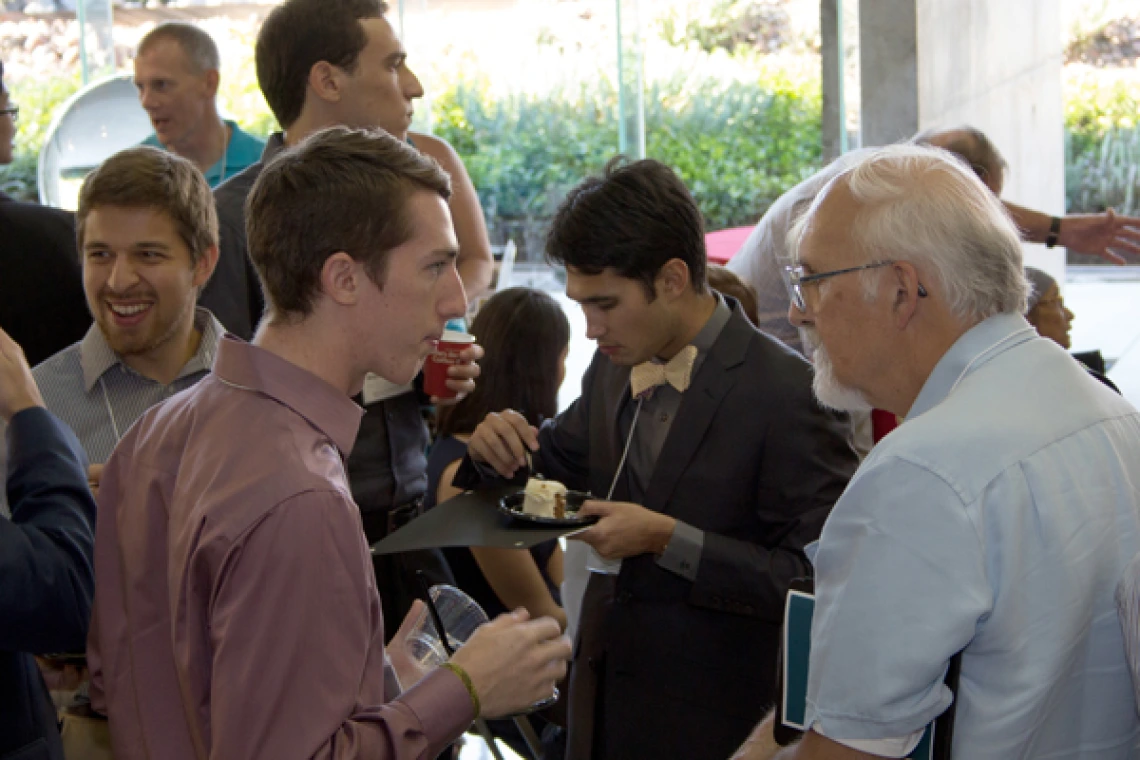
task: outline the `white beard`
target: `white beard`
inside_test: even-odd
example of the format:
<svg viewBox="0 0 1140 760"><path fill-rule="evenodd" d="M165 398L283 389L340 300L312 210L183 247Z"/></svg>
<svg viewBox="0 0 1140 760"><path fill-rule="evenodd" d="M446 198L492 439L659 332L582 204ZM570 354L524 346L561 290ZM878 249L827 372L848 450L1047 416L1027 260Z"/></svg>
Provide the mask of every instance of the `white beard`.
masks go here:
<svg viewBox="0 0 1140 760"><path fill-rule="evenodd" d="M815 347L812 357L813 369L813 391L820 404L834 410L848 412L868 412L873 408L861 391L844 385L836 377L833 365L827 352L814 333L807 332L807 340Z"/></svg>

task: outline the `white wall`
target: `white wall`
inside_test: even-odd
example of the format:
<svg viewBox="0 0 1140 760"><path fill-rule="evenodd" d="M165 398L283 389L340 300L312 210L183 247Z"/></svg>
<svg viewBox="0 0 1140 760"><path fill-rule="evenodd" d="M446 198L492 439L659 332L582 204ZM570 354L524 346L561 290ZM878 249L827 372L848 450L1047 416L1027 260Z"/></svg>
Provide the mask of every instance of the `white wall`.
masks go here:
<svg viewBox="0 0 1140 760"><path fill-rule="evenodd" d="M1064 158L1061 80L1062 50L1061 0L916 0L919 129L968 123L986 133L1009 162L1003 197L1020 205L1058 215L1064 212ZM1027 263L1047 269L1063 281L1064 250L1026 245Z"/></svg>
<svg viewBox="0 0 1140 760"><path fill-rule="evenodd" d="M969 124L986 132L1009 162L1003 197L1026 207L1058 215L1064 211L1064 157L1061 82L1062 42L1061 0L861 0L859 7L863 145L877 145L900 139L922 129ZM1026 245L1026 262L1044 268L1063 281L1064 255L1061 249L1049 251L1039 245Z"/></svg>

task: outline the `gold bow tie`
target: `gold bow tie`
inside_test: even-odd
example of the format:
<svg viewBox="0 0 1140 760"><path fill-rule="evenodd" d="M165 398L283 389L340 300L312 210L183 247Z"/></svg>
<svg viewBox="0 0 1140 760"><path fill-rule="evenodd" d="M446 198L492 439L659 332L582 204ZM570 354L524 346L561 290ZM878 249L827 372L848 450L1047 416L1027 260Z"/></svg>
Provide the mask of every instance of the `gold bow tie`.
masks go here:
<svg viewBox="0 0 1140 760"><path fill-rule="evenodd" d="M684 348L667 363L645 362L634 367L630 379L632 396L638 397L647 390L667 383L682 393L689 387L693 366L698 353L696 346L689 345Z"/></svg>

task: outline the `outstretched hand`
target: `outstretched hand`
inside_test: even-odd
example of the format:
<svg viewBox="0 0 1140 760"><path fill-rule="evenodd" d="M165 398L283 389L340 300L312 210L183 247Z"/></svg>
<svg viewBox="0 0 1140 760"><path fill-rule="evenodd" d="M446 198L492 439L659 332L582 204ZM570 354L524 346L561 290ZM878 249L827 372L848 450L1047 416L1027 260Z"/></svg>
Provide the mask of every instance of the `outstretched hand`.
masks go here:
<svg viewBox="0 0 1140 760"><path fill-rule="evenodd" d="M1140 253L1140 218L1118 215L1110 209L1102 214L1078 214L1068 215L1063 218L1058 240L1059 244L1078 253L1097 256L1119 265L1125 264L1126 260L1120 253L1136 255Z"/></svg>

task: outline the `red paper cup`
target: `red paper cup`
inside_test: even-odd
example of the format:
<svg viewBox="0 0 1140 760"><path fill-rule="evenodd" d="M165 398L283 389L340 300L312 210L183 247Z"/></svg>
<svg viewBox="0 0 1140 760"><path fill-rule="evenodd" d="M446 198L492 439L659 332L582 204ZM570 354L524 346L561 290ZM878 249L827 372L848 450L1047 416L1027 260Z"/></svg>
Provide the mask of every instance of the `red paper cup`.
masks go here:
<svg viewBox="0 0 1140 760"><path fill-rule="evenodd" d="M462 363L459 354L475 342L475 336L457 331L445 331L438 342L436 351L427 357L424 367L424 391L430 396L441 398L454 398L457 394L446 385L448 377L448 369L451 365Z"/></svg>

